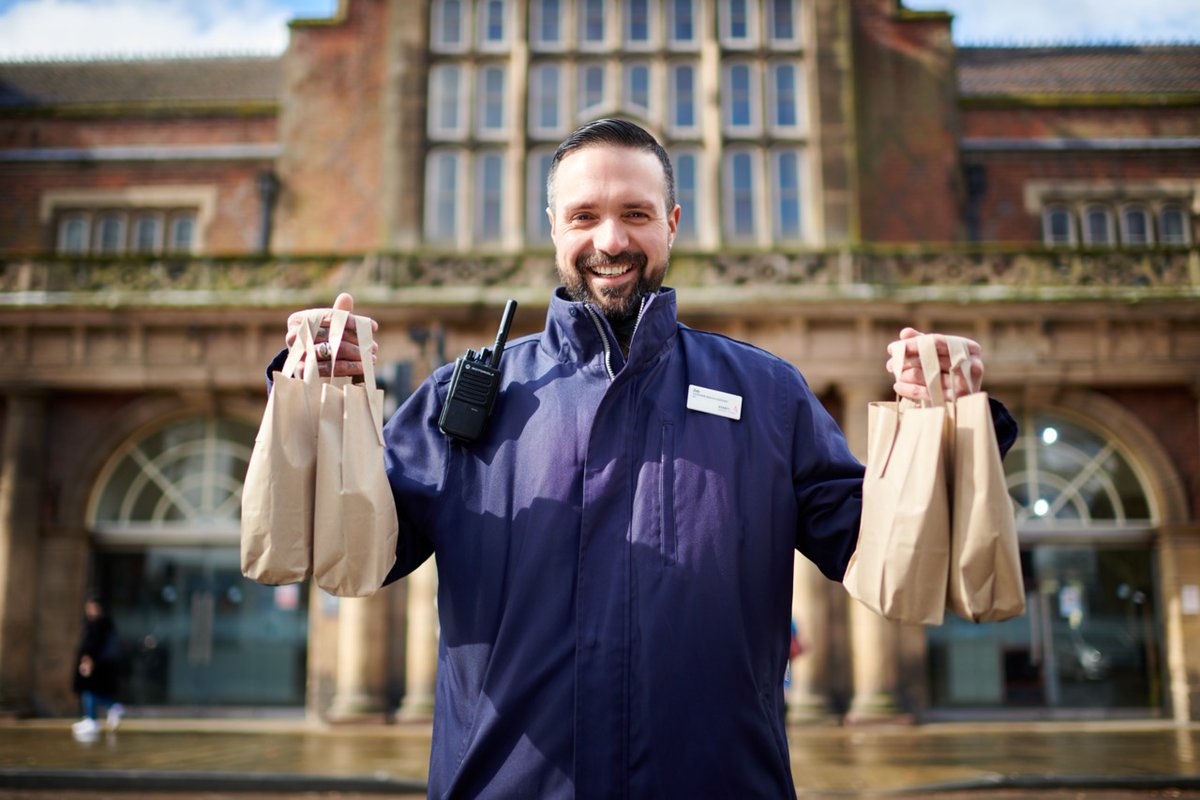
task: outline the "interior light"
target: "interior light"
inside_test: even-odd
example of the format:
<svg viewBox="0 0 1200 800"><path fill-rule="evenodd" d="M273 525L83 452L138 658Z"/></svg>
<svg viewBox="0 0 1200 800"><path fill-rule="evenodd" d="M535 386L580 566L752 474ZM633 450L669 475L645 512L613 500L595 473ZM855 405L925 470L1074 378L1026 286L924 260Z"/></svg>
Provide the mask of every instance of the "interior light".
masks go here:
<svg viewBox="0 0 1200 800"><path fill-rule="evenodd" d="M1052 427L1046 427L1042 432L1042 440L1045 445L1052 445L1058 440L1058 432L1056 428Z"/></svg>
<svg viewBox="0 0 1200 800"><path fill-rule="evenodd" d="M1033 505L1033 509L1036 516L1043 517L1048 513L1050 507L1048 502L1044 499L1037 499Z"/></svg>

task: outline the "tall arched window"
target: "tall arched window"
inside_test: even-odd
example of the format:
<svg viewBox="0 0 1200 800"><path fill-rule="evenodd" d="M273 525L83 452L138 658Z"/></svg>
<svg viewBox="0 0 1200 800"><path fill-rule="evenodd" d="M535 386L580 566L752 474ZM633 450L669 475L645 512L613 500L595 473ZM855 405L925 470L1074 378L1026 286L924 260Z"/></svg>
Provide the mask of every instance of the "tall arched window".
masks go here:
<svg viewBox="0 0 1200 800"><path fill-rule="evenodd" d="M224 543L236 540L239 530L242 486L255 435L253 424L237 419L208 416L174 421L120 447L102 474L89 509L89 520L98 538L112 541L124 539L138 540L166 536Z"/></svg>
<svg viewBox="0 0 1200 800"><path fill-rule="evenodd" d="M1009 491L1015 503L1018 526L1024 531L1042 531L1084 529L1095 532L1105 529L1124 530L1149 528L1154 521L1149 496L1128 458L1117 443L1081 424L1046 411L1026 412L1021 422L1021 436L1005 459Z"/></svg>

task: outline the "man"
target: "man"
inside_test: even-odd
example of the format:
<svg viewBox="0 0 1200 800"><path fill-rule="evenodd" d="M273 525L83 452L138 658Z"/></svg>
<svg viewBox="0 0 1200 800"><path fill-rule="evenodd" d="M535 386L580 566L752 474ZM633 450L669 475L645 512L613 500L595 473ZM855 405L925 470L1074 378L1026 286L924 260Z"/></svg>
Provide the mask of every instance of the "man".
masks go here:
<svg viewBox="0 0 1200 800"><path fill-rule="evenodd" d="M788 660L793 550L798 549L838 581L856 544L863 472L834 423L792 365L749 345L677 324L674 290L661 288L680 217L669 159L651 135L627 121L599 120L577 130L558 148L549 174L549 213L561 286L552 299L544 332L509 342L502 361L503 384L489 427L480 441L465 445L449 441L436 427L451 369L439 369L404 405L386 427L386 460L402 529L392 581L437 554L441 631L429 792L434 797L791 797L794 793L784 729L782 677ZM894 349L898 394L919 400L925 390L909 328ZM319 361L323 373L358 374L361 355L353 342ZM692 395L691 386L734 396L726 404ZM972 344L972 370L982 377L979 347ZM292 316L289 340L300 322Z"/></svg>

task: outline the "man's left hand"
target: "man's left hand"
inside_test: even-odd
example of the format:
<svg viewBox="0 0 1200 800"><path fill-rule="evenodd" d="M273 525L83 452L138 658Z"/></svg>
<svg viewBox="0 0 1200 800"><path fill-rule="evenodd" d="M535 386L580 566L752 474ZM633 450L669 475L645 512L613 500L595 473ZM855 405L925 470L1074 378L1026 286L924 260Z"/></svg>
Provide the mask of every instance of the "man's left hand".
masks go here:
<svg viewBox="0 0 1200 800"><path fill-rule="evenodd" d="M929 395L915 340L923 333L907 326L900 332L899 339L888 346L889 358L887 368L894 377L899 376L894 383L894 389L897 395L919 403L928 401ZM966 339L968 354L967 370L971 378L971 386L958 371L951 375L949 350L944 335L932 334L935 338L941 369L942 386L948 401L981 389L984 370L981 346L971 339ZM897 358L901 367L897 371Z"/></svg>

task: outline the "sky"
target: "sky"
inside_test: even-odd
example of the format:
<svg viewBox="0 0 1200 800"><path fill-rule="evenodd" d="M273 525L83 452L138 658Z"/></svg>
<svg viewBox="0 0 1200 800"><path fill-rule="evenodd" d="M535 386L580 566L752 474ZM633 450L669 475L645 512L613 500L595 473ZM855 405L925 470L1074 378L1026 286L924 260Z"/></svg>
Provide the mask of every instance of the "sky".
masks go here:
<svg viewBox="0 0 1200 800"><path fill-rule="evenodd" d="M338 0L0 0L0 60L67 58L206 55L237 53L280 54L287 45L287 21L294 18L327 17L335 12ZM1200 0L905 0L909 8L948 10L955 14L952 36L960 44L1062 44L1128 42L1200 42Z"/></svg>

